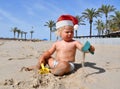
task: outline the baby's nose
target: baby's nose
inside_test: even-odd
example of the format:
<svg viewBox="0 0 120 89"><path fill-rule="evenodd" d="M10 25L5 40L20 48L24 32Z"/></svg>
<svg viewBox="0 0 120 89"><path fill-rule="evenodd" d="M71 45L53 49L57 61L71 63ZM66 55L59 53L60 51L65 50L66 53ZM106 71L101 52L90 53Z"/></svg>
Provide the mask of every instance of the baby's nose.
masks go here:
<svg viewBox="0 0 120 89"><path fill-rule="evenodd" d="M67 34L71 35L73 33L70 32Z"/></svg>

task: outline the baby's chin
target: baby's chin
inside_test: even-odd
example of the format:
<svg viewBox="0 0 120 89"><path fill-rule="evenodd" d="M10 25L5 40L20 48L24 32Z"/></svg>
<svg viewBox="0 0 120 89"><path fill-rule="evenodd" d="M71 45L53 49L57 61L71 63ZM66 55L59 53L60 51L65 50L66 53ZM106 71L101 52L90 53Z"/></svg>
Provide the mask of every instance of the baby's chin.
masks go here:
<svg viewBox="0 0 120 89"><path fill-rule="evenodd" d="M69 42L73 41L73 39L64 39L64 41Z"/></svg>

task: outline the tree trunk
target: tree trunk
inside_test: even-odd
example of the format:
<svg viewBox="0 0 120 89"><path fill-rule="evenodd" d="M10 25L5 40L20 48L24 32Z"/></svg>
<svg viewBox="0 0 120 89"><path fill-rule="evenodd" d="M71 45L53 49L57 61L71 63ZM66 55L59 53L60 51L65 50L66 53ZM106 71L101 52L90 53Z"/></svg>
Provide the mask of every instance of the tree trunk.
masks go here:
<svg viewBox="0 0 120 89"><path fill-rule="evenodd" d="M90 39L92 35L92 22L90 22Z"/></svg>

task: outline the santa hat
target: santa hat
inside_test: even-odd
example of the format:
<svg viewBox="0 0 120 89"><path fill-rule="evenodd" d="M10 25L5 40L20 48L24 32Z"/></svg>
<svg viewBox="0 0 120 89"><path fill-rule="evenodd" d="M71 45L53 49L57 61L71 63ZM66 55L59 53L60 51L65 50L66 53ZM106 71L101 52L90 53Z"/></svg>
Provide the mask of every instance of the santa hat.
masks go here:
<svg viewBox="0 0 120 89"><path fill-rule="evenodd" d="M75 16L69 15L61 15L58 19L56 25L56 29L58 29L59 28L67 25L74 26L74 30L77 30L78 28L78 22L77 18L73 17Z"/></svg>

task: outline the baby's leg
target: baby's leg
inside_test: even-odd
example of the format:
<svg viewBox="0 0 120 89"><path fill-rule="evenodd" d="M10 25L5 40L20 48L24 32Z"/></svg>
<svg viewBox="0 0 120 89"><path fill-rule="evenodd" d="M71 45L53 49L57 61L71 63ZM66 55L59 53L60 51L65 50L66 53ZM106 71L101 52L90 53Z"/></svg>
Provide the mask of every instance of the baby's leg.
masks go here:
<svg viewBox="0 0 120 89"><path fill-rule="evenodd" d="M59 62L56 66L55 68L51 69L51 73L55 74L53 75L57 75L61 76L65 74L70 72L70 64L68 62L62 61L64 62Z"/></svg>

